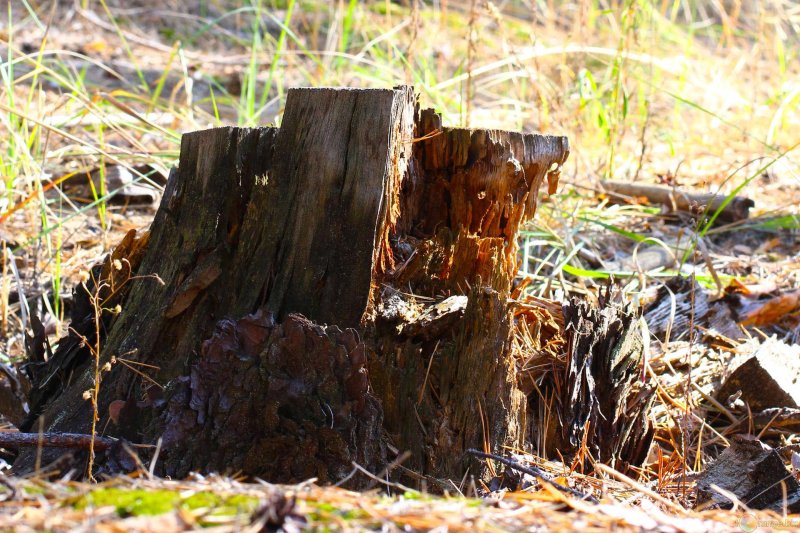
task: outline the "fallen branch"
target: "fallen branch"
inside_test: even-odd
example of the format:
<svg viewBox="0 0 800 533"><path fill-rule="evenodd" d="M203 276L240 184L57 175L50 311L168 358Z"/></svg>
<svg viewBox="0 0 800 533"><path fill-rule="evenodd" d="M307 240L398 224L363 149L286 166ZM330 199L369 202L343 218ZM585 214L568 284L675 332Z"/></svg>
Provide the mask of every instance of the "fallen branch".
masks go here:
<svg viewBox="0 0 800 533"><path fill-rule="evenodd" d="M24 433L12 431L2 431L0 434L0 447L5 448L12 448L16 449L26 447L59 448L65 448L90 449L92 441L92 435L87 434L65 433ZM94 450L99 451L108 449L116 443L117 439L106 437L94 436Z"/></svg>
<svg viewBox="0 0 800 533"><path fill-rule="evenodd" d="M705 210L712 214L722 207L718 219L730 222L747 219L749 215L749 209L754 206L754 202L749 198L738 196L733 197L723 208L722 206L728 196L712 193L694 193L666 186L648 185L610 181L602 181L602 187L613 202L617 203L634 200L640 198L646 198L649 203L662 204L673 210L688 212L696 214Z"/></svg>

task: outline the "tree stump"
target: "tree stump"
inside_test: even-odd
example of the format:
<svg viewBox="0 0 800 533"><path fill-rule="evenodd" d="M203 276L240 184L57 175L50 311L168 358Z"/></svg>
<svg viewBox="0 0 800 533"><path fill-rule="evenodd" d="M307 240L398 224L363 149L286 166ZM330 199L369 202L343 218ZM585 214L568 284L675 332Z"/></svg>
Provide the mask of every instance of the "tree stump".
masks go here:
<svg viewBox="0 0 800 533"><path fill-rule="evenodd" d="M342 481L352 470L352 462L378 473L387 462L386 445L411 453L408 467L432 477L461 478L467 469L480 476L482 467L463 458L466 448L522 447L527 437L526 396L520 389L510 350L513 318L508 296L517 267L517 230L535 214L539 187L547 178L552 192L569 150L566 138L491 130L446 129L433 111L419 109L410 87L389 90L297 89L290 91L281 128L247 129L227 127L186 134L182 141L179 167L171 175L149 235L125 279L125 291L112 291L122 310L117 314L100 311L101 331L82 336L101 339L97 429L135 443L161 443L156 471L180 477L192 470L240 472L272 481L291 482L317 476L322 482ZM38 397L23 430L86 432L92 430L93 404L84 397L96 384L94 356L85 344L61 345L31 380ZM91 296L113 276L108 273L77 289ZM32 469L35 453L21 453L14 466L19 472ZM110 471L121 466L113 457L97 457L98 469ZM40 377L57 374L57 388ZM119 271L111 258L104 272Z"/></svg>

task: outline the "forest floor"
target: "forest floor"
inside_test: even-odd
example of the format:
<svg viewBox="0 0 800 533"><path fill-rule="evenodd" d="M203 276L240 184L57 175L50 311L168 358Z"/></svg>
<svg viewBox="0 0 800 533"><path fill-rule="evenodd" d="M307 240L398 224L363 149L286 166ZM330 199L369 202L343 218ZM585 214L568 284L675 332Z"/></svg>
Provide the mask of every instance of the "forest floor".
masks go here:
<svg viewBox="0 0 800 533"><path fill-rule="evenodd" d="M170 168L177 164L181 133L221 125L279 125L287 88L297 86L389 87L413 83L424 107L435 107L448 125L542 132L569 136L572 151L556 194L542 196L536 218L521 235L521 296L561 301L571 296L593 299L611 278L627 300L642 306L651 336L648 378L657 381L656 444L636 480L607 469L583 476L582 465L564 465L527 456L560 482L595 495L597 505L531 480L524 489L486 494L454 481L448 496L432 496L377 477L373 491L359 493L307 483L286 487L213 476L180 481L152 479L146 467L136 476L91 483L61 479L0 477L0 530L169 530L203 527L224 530L317 529L507 530L538 529L710 531L799 528L800 520L789 504L757 511L728 493L726 509L698 506L696 480L738 434L752 434L768 445L786 450L787 469L796 477L799 416L763 420L744 402L717 400L715 394L737 361L771 342L796 355L800 331L800 10L792 1L766 0L756 9L746 2L575 1L571 2L410 2L252 1L243 6L228 0L20 2L0 15L0 243L3 262L0 283L0 354L6 391L25 354L24 329L32 315L41 317L52 344L67 331L72 286L130 230L149 227ZM689 193L711 193L728 202L738 195L755 203L747 218L727 221L712 210L676 210L639 194L610 194L606 180L663 186ZM0 397L6 428L20 415Z"/></svg>

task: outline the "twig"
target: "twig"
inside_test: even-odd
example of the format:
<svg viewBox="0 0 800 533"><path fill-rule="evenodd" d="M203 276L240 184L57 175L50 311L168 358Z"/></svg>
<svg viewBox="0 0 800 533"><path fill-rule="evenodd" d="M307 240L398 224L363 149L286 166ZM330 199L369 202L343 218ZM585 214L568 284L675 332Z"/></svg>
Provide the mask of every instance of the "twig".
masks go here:
<svg viewBox="0 0 800 533"><path fill-rule="evenodd" d="M595 469L610 476L661 503L670 509L681 514L685 514L688 512L683 507L669 500L652 490L622 473L606 465L599 463L594 464Z"/></svg>
<svg viewBox="0 0 800 533"><path fill-rule="evenodd" d="M23 433L12 431L0 431L0 447L9 448L35 447L39 446L51 448L69 448L90 449L92 445L93 436L89 434L65 433ZM108 437L94 436L94 450L106 450L116 443L117 439Z"/></svg>
<svg viewBox="0 0 800 533"><path fill-rule="evenodd" d="M466 450L466 453L480 458L495 460L514 470L527 474L547 484L560 491L571 495L592 503L599 504L598 500L592 496L579 490L556 483L546 474L540 469L536 467L530 467L523 465L517 461L494 454L482 452L471 448Z"/></svg>
<svg viewBox="0 0 800 533"><path fill-rule="evenodd" d="M389 487L395 488L404 492L418 493L418 491L398 483L382 479L373 474L355 462L351 460L351 464L354 468L374 481Z"/></svg>

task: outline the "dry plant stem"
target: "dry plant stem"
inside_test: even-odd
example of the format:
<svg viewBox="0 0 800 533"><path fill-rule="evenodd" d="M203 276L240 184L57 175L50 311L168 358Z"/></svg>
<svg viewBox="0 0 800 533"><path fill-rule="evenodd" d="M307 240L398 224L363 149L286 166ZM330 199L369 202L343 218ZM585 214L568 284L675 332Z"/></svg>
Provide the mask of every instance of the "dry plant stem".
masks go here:
<svg viewBox="0 0 800 533"><path fill-rule="evenodd" d="M411 35L406 50L406 58L407 58L405 70L406 84L413 84L413 69L411 65L413 65L414 59L415 46L417 42L420 23L418 2L416 0L412 2L411 11ZM387 8L387 16L389 16L389 11Z"/></svg>
<svg viewBox="0 0 800 533"><path fill-rule="evenodd" d="M96 438L96 426L98 419L98 399L100 384L100 366L99 362L100 358L100 316L102 311L99 303L97 300L97 291L92 299L94 312L95 326L95 344L92 352L94 368L94 385L91 391L92 411L91 434L91 438L89 450L88 473L89 479L94 481L93 472Z"/></svg>
<svg viewBox="0 0 800 533"><path fill-rule="evenodd" d="M125 264L128 271L123 281L115 288L114 276L110 274L109 281L95 282L95 291L91 298L94 314L95 340L90 349L93 360L93 388L89 391L92 404L91 437L87 473L90 480L94 481L93 472L97 434L97 423L99 419L98 405L100 385L102 378L100 363L101 349L100 333L101 329L101 317L104 309L102 304L109 301L125 284L130 279L130 263L124 257L117 268L112 262L111 269L121 270ZM101 292L106 288L110 294L100 302Z"/></svg>
<svg viewBox="0 0 800 533"><path fill-rule="evenodd" d="M471 0L470 7L469 18L467 28L468 33L467 52L467 75L466 102L465 127L469 128L470 124L474 86L473 85L473 63L475 52L475 27L477 20L476 0Z"/></svg>
<svg viewBox="0 0 800 533"><path fill-rule="evenodd" d="M696 283L694 270L691 276L690 305L689 328L689 348L686 355L687 373L687 385L685 389L686 417L686 422L690 416L694 414L691 393L693 383L692 380L692 373L691 356L694 339L695 325L695 291ZM682 463L683 473L682 486L684 499L686 496L686 491L687 487L686 478L686 459L687 455L689 434L688 429L688 424L684 423L683 442L682 441L683 450L682 454L684 459Z"/></svg>

